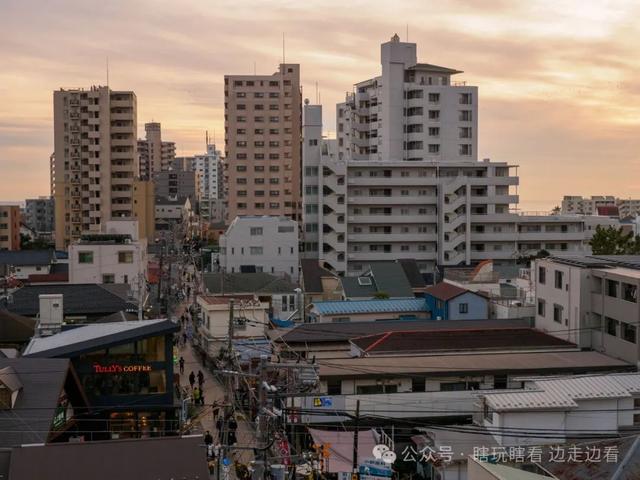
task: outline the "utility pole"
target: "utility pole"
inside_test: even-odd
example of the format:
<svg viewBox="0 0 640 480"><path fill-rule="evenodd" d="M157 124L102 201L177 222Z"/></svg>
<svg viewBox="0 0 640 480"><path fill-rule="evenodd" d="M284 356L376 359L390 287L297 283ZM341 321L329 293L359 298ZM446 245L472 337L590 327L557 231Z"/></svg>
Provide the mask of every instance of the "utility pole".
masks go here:
<svg viewBox="0 0 640 480"><path fill-rule="evenodd" d="M265 478L267 465L267 446L268 442L267 429L268 420L266 415L267 399L267 388L269 388L267 380L267 375L268 357L263 354L260 359L259 383L258 410L258 430L257 434L258 456L256 460L253 480L261 480Z"/></svg>
<svg viewBox="0 0 640 480"><path fill-rule="evenodd" d="M224 467L223 460L226 456L229 450L229 436L228 421L232 412L231 406L233 397L232 386L232 375L226 374L225 385L225 392L224 396L225 402L221 425L222 441L217 461L216 480L221 480L221 471ZM229 298L228 338L227 341L227 361L229 370L233 370L233 341L234 329L234 300Z"/></svg>
<svg viewBox="0 0 640 480"><path fill-rule="evenodd" d="M160 247L161 249L160 255L159 274L158 288L157 299L158 305L160 306L162 287L163 268L164 258L164 240L163 240Z"/></svg>
<svg viewBox="0 0 640 480"><path fill-rule="evenodd" d="M139 273L138 278L138 320L141 321L143 320L143 310L144 298L143 285L145 285L144 280L144 273Z"/></svg>
<svg viewBox="0 0 640 480"><path fill-rule="evenodd" d="M358 441L360 413L360 400L357 400L356 404L355 427L354 435L353 440L353 465L352 463L354 477L353 475L352 478L358 478L358 474L359 470L358 465Z"/></svg>

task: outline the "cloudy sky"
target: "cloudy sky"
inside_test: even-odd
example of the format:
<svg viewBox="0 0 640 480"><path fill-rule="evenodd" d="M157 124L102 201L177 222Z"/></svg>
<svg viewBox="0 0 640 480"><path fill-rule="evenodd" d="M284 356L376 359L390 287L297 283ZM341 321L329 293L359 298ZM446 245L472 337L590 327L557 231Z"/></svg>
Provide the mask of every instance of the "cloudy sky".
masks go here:
<svg viewBox="0 0 640 480"><path fill-rule="evenodd" d="M48 159L52 149L52 90L62 87L85 87L106 82L106 57L110 58L110 87L137 92L139 133L145 121L161 121L164 139L176 141L179 155L203 151L205 130L216 133L219 145L223 143L223 74L232 73L273 73L282 57L282 33L286 38L286 61L301 63L305 95L314 100L317 81L325 110L325 131L335 131L334 106L356 82L379 74L379 45L397 32L404 41L408 24L409 40L418 43L418 60L465 70L460 78L480 87L480 157L519 164L521 208L528 210L547 209L558 203L563 194L609 194L640 198L640 57L637 46L640 36L640 2L636 0L347 0L187 0L0 0L0 202L48 194Z"/></svg>

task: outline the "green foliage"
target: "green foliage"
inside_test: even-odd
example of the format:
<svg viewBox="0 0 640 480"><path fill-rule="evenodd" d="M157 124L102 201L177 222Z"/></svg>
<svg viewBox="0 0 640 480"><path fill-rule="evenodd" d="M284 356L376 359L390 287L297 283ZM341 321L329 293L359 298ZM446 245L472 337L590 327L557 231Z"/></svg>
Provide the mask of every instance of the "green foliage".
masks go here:
<svg viewBox="0 0 640 480"><path fill-rule="evenodd" d="M389 299L389 294L385 292L380 291L375 293L374 296L375 299Z"/></svg>
<svg viewBox="0 0 640 480"><path fill-rule="evenodd" d="M27 235L20 233L20 248L23 250L44 250L48 249L53 248L53 244L49 241L38 238L33 240Z"/></svg>
<svg viewBox="0 0 640 480"><path fill-rule="evenodd" d="M640 236L633 236L633 233L624 233L622 228L617 229L613 227L604 228L598 225L596 231L589 243L592 249L593 255L619 255L640 254Z"/></svg>

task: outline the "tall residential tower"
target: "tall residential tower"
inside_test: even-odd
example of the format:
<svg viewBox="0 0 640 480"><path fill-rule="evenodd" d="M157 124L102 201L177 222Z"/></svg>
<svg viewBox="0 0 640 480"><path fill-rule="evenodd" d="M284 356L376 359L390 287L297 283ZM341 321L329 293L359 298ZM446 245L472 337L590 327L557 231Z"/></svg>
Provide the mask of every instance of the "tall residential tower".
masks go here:
<svg viewBox="0 0 640 480"><path fill-rule="evenodd" d="M85 232L99 232L101 224L115 217L131 217L133 213L133 183L139 172L136 135L137 105L134 91L113 91L103 85L88 89L63 89L54 92L54 139L55 203L56 247L63 249L76 240Z"/></svg>
<svg viewBox="0 0 640 480"><path fill-rule="evenodd" d="M162 141L161 130L161 124L157 122L145 123L145 131L146 135L145 139L139 139L137 143L138 147L140 174L140 178L145 179L151 179L155 173L168 170L175 156L175 142Z"/></svg>
<svg viewBox="0 0 640 480"><path fill-rule="evenodd" d="M279 71L271 75L225 75L225 131L226 159L228 170L228 199L227 223L240 215L256 215L285 216L298 220L300 214L301 114L300 67L296 64L280 64Z"/></svg>

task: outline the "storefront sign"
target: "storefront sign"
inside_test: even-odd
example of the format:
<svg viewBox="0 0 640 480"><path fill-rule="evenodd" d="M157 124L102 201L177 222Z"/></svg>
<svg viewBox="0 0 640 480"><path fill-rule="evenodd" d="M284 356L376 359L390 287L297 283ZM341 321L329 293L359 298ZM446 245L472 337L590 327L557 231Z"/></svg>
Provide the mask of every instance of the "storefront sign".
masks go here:
<svg viewBox="0 0 640 480"><path fill-rule="evenodd" d="M153 369L150 365L146 364L139 364L123 365L114 363L114 364L107 365L93 364L94 373L102 374L103 373L130 373L149 372Z"/></svg>

